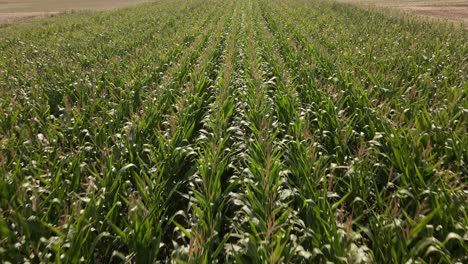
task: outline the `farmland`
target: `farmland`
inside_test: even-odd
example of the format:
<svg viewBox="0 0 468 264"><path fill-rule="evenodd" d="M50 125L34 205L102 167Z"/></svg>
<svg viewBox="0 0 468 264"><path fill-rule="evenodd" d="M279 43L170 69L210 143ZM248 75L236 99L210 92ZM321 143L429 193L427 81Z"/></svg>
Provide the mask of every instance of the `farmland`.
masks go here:
<svg viewBox="0 0 468 264"><path fill-rule="evenodd" d="M81 10L106 10L125 7L138 3L149 2L146 0L82 0L78 1L60 0L0 0L0 24L11 23L20 20L35 18L40 18L57 15L65 12L69 12Z"/></svg>
<svg viewBox="0 0 468 264"><path fill-rule="evenodd" d="M358 4L362 5L384 7L389 8L386 10L395 9L399 9L409 13L420 15L443 20L447 19L456 22L463 22L467 28L468 26L468 0L395 0L336 0L339 2Z"/></svg>
<svg viewBox="0 0 468 264"><path fill-rule="evenodd" d="M0 261L14 263L79 263L167 263L425 263L468 263L467 118L468 31L462 26L333 2L313 0L163 0L120 10L95 13L71 13L30 23L19 23L0 28L0 232Z"/></svg>

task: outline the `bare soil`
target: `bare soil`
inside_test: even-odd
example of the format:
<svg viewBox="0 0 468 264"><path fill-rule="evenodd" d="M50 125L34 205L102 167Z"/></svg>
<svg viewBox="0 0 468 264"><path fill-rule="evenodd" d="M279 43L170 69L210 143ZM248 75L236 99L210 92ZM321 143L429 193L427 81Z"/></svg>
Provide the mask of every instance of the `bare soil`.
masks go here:
<svg viewBox="0 0 468 264"><path fill-rule="evenodd" d="M59 14L59 12L15 12L13 13L0 13L0 24L9 24L22 20L26 20L36 18L43 18L53 16Z"/></svg>
<svg viewBox="0 0 468 264"><path fill-rule="evenodd" d="M22 20L34 18L42 18L56 15L67 11L76 10L107 10L125 7L135 4L144 2L148 2L151 0L82 0L78 1L62 0L0 0L0 24L7 24Z"/></svg>
<svg viewBox="0 0 468 264"><path fill-rule="evenodd" d="M336 0L342 2L370 5L380 6L384 7L397 8L406 12L413 13L413 14L431 17L439 19L445 19L456 22L463 22L468 28L468 0L451 0L447 1L441 0L423 0L425 1L417 0Z"/></svg>

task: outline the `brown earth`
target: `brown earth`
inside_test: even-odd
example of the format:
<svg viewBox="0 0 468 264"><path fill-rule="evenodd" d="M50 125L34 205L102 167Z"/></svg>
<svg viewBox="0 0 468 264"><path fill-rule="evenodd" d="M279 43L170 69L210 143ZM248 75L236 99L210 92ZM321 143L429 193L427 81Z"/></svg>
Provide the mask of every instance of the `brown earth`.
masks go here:
<svg viewBox="0 0 468 264"><path fill-rule="evenodd" d="M0 0L0 24L5 24L12 23L16 21L34 18L41 18L55 15L72 10L106 10L124 7L143 2L149 2L149 0L82 0L78 1L60 0Z"/></svg>
<svg viewBox="0 0 468 264"><path fill-rule="evenodd" d="M53 16L58 14L61 12L17 12L13 13L0 13L0 24L10 24L14 22L22 20L26 20L36 18L43 18Z"/></svg>
<svg viewBox="0 0 468 264"><path fill-rule="evenodd" d="M464 23L467 28L468 26L468 0L451 0L447 1L441 0L423 0L425 1L417 0L335 0L341 2L353 3L386 7L397 8L406 12L413 13L413 14L431 17L439 19L446 19L450 21Z"/></svg>

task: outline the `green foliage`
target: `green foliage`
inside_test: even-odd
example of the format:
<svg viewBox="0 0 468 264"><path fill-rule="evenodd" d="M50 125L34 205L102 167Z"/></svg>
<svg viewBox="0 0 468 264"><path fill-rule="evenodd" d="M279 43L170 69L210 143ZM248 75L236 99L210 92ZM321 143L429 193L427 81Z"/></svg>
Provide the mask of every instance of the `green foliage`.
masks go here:
<svg viewBox="0 0 468 264"><path fill-rule="evenodd" d="M245 0L239 1L165 0L110 12L69 14L43 20L34 25L21 23L0 28L0 246L0 262L90 262L265 263L462 263L468 262L467 130L467 30L447 23L438 23L403 15L319 0Z"/></svg>

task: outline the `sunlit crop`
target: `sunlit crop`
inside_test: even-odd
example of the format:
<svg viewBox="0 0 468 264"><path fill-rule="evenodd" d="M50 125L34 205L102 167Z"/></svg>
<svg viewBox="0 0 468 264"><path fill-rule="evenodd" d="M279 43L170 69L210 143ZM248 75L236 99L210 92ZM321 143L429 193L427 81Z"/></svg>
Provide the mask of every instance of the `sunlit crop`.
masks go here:
<svg viewBox="0 0 468 264"><path fill-rule="evenodd" d="M7 263L76 263L80 262L103 263L186 263L468 263L467 119L468 33L462 26L320 0L174 0L164 0L125 9L96 13L73 13L30 23L0 27L0 261Z"/></svg>

